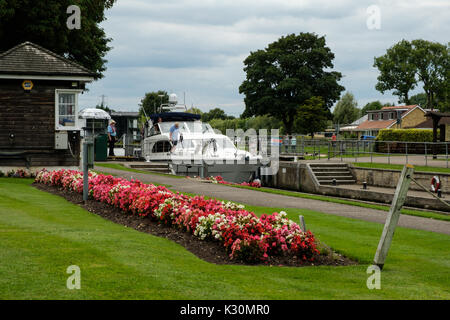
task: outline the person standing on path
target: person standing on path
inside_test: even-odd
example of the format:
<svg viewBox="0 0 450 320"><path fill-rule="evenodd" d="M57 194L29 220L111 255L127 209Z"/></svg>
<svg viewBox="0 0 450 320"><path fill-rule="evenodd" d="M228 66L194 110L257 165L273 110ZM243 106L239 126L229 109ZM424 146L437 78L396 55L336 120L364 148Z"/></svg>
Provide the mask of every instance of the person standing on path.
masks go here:
<svg viewBox="0 0 450 320"><path fill-rule="evenodd" d="M291 151L292 153L296 153L297 140L295 134L293 137L292 135L291 142Z"/></svg>
<svg viewBox="0 0 450 320"><path fill-rule="evenodd" d="M117 123L113 120L111 120L110 124L107 129L108 133L109 149L109 156L115 156L114 153L114 145L116 141L116 138L117 134L115 124Z"/></svg>
<svg viewBox="0 0 450 320"><path fill-rule="evenodd" d="M179 124L177 121L170 129L170 141L171 141L173 145L171 149L171 151L172 153L175 149L178 143L180 136L179 128Z"/></svg>

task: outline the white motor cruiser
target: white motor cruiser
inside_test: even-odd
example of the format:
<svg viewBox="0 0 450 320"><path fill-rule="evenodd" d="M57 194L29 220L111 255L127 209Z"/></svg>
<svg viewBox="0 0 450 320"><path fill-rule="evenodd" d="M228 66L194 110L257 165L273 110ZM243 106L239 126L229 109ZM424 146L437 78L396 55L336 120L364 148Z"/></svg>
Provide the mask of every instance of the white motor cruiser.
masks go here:
<svg viewBox="0 0 450 320"><path fill-rule="evenodd" d="M176 105L176 96L170 95L169 105L162 105L160 111L169 109L173 112L164 112L151 115L144 129L144 138L142 142L142 155L147 162L162 161L167 162L173 174L191 176L221 176L227 181L239 183L244 182L249 182L258 177L261 164L261 156L254 155L244 150L239 150L228 136L215 132L209 124L201 121L199 115L183 112L175 112L171 110L186 108ZM170 140L170 130L177 122L180 136L176 147Z"/></svg>

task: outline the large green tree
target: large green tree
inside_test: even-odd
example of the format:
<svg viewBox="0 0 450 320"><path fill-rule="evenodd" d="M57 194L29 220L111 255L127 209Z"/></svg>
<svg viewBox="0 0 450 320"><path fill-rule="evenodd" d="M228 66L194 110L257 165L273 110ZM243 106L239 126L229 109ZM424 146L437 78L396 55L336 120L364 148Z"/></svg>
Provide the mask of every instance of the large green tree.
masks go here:
<svg viewBox="0 0 450 320"><path fill-rule="evenodd" d="M145 94L144 98L141 101L139 105L140 106L139 111L139 115L142 116L153 114L159 112L159 107L160 109L161 104L166 104L169 100L169 96L167 92L162 90L158 90L160 91L156 91L150 92Z"/></svg>
<svg viewBox="0 0 450 320"><path fill-rule="evenodd" d="M330 116L329 114L330 112L324 107L324 103L323 98L319 97L313 97L305 101L305 103L298 107L296 120L294 122L294 127L297 133L305 134L309 134L313 138L316 132L324 131L327 127L327 122Z"/></svg>
<svg viewBox="0 0 450 320"><path fill-rule="evenodd" d="M409 97L409 92L417 85L416 74L417 67L413 63L413 57L412 46L410 42L405 40L404 39L387 50L385 55L375 58L374 67L377 67L380 73L378 77L378 82L376 85L376 89L382 93L393 89L393 94L399 97L399 102L402 103L410 104Z"/></svg>
<svg viewBox="0 0 450 320"><path fill-rule="evenodd" d="M324 111L329 110L344 89L338 82L342 77L341 73L329 70L333 67L334 55L326 45L325 38L312 33L301 33L297 35L293 34L283 37L268 45L266 49L253 52L244 60L246 79L239 88L239 92L245 95L245 110L242 116L247 117L258 115L270 115L282 121L287 132L292 133L294 122L297 115L299 106L304 105L309 98L316 97L322 97Z"/></svg>
<svg viewBox="0 0 450 320"><path fill-rule="evenodd" d="M333 122L342 125L346 124L350 124L359 118L361 114L361 110L357 106L357 102L355 99L353 94L347 91L343 96L337 103L333 113Z"/></svg>
<svg viewBox="0 0 450 320"><path fill-rule="evenodd" d="M393 90L394 95L399 96L399 102L403 102L407 104L412 104L409 93L417 84L421 83L427 99L426 105L421 106L432 109L436 107L442 108L448 101L448 92L450 88L450 45L418 39L411 41L403 40L388 49L386 54L375 59L374 66L378 68L380 72L376 89L383 93L388 90Z"/></svg>
<svg viewBox="0 0 450 320"><path fill-rule="evenodd" d="M47 0L43 1L27 0L0 0L0 52L7 50L20 43L30 41L79 63L97 74L97 78L101 78L106 69L105 65L107 61L103 58L111 48L107 44L112 40L107 38L104 30L98 25L107 19L104 14L106 9L111 8L116 0ZM72 15L67 13L67 8L72 5L77 5L81 10L81 28L70 30L67 26L67 20Z"/></svg>
<svg viewBox="0 0 450 320"><path fill-rule="evenodd" d="M449 87L450 59L450 46L424 40L420 39L418 40L413 40L411 43L413 47L413 57L412 61L417 70L418 79L423 83L423 88L427 98L427 108L432 109L437 106L437 97L439 96L444 97Z"/></svg>

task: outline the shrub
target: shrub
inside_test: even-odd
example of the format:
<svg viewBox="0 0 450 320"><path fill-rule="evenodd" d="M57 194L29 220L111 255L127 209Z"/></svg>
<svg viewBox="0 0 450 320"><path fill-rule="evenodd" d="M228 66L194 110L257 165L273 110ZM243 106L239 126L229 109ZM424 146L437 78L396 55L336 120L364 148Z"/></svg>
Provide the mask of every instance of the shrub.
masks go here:
<svg viewBox="0 0 450 320"><path fill-rule="evenodd" d="M378 141L392 141L413 142L433 142L433 131L425 129L381 129L376 139Z"/></svg>

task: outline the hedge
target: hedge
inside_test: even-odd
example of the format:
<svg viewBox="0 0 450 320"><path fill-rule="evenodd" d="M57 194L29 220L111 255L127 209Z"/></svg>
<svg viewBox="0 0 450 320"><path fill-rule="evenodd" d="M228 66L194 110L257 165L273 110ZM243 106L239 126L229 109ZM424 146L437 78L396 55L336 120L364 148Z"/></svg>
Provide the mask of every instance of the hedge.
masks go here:
<svg viewBox="0 0 450 320"><path fill-rule="evenodd" d="M378 141L395 141L416 142L433 142L433 131L425 129L381 129L376 139Z"/></svg>

